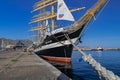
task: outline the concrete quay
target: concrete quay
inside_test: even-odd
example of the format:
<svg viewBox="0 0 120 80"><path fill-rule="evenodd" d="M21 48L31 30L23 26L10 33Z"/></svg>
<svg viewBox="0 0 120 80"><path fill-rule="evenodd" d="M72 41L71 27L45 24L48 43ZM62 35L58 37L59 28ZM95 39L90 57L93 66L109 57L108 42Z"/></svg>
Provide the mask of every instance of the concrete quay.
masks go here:
<svg viewBox="0 0 120 80"><path fill-rule="evenodd" d="M36 55L37 54L27 52L17 51L1 51L0 54L0 80L72 80L53 66L41 58Z"/></svg>

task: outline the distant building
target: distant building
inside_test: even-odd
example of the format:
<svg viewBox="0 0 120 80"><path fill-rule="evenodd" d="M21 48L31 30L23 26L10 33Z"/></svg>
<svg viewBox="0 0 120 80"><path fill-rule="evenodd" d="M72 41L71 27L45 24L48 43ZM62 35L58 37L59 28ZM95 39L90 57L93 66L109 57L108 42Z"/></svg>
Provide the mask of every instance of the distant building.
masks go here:
<svg viewBox="0 0 120 80"><path fill-rule="evenodd" d="M6 49L14 49L15 47L15 45L8 45L7 44Z"/></svg>
<svg viewBox="0 0 120 80"><path fill-rule="evenodd" d="M25 44L20 41L19 40L16 44L16 48L26 48Z"/></svg>

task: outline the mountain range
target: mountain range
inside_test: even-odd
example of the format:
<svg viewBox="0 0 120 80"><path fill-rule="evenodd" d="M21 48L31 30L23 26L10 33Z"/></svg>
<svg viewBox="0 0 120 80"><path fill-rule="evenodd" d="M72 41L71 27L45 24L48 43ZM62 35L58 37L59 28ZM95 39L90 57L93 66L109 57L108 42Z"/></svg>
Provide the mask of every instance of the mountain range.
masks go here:
<svg viewBox="0 0 120 80"><path fill-rule="evenodd" d="M33 43L32 41L28 40L15 40L3 38L0 38L0 48L2 46L6 47L8 45L15 45L19 42L23 43L24 45L28 47L29 46Z"/></svg>

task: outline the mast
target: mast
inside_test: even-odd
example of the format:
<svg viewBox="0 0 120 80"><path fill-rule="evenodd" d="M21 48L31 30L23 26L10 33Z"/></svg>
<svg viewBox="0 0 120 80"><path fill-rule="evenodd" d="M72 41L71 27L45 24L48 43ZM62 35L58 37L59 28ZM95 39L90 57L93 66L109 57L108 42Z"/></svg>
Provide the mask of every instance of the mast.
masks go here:
<svg viewBox="0 0 120 80"><path fill-rule="evenodd" d="M42 42L46 36L46 30L49 30L47 29L50 28L50 31L54 31L55 25L55 18L57 17L57 13L55 11L55 4L59 1L57 0L42 0L40 1L34 4L36 5L32 6L34 7L34 10L31 12L39 12L38 15L33 16L33 18L31 22L29 23L32 24L36 24L37 22L38 25L34 27L34 28L29 31L31 32L37 32L37 33L36 37L37 41ZM82 10L86 7L83 7L79 8L70 10L70 12L73 12ZM50 27L46 26L46 24L45 26L46 20L51 21L51 25L48 26ZM50 9L49 10L51 11L47 12L46 11L49 6Z"/></svg>
<svg viewBox="0 0 120 80"><path fill-rule="evenodd" d="M37 24L38 26L33 28L33 29L29 31L34 32L34 30L37 34L36 37L36 41L37 43L41 43L43 41L44 37L46 34L45 35L46 30L45 21L38 21ZM39 14L38 12L39 16L33 16L33 18L37 18L35 17L39 18L43 16L46 16L46 8L41 8L43 9L38 10ZM40 3L45 4L44 0L42 0L40 1L39 2L35 4L34 9L35 9L40 6L43 6L38 3Z"/></svg>
<svg viewBox="0 0 120 80"><path fill-rule="evenodd" d="M36 22L47 20L53 18L55 18L57 16L55 12L54 15L48 14L46 15L48 16L43 16L40 18L36 18L32 20L29 24L32 24ZM84 7L79 8L70 10L70 12L74 12L83 10L84 9L86 8ZM41 14L37 15L36 16L36 17L40 15Z"/></svg>
<svg viewBox="0 0 120 80"><path fill-rule="evenodd" d="M52 31L54 31L54 24L55 18L53 17L52 20ZM54 3L52 6L52 16L54 15L55 11L54 13Z"/></svg>

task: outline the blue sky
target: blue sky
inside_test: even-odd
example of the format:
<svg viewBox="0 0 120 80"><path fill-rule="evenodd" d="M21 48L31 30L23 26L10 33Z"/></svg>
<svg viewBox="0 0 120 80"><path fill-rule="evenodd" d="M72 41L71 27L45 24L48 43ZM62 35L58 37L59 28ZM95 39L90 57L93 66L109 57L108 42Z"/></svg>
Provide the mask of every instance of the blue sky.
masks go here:
<svg viewBox="0 0 120 80"><path fill-rule="evenodd" d="M99 45L99 46L104 47L120 47L120 0L111 0L105 8L99 15L100 16L95 16L97 17L97 21L91 21L91 23L87 26L86 30L83 35L82 38L83 43L79 45L91 47L95 47ZM1 0L0 3L0 38L4 38L15 39L29 39L29 34L28 30L32 27L27 23L29 23L33 14L30 13L32 9L33 4L37 1L40 1L38 0ZM88 7L93 5L93 3L97 0L65 0L70 9L79 7L86 6L86 11ZM80 11L82 12L73 13L73 14L75 17L75 19L78 19L80 14L81 16L83 12L86 12L84 11ZM83 2L83 6L82 4Z"/></svg>

